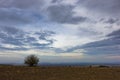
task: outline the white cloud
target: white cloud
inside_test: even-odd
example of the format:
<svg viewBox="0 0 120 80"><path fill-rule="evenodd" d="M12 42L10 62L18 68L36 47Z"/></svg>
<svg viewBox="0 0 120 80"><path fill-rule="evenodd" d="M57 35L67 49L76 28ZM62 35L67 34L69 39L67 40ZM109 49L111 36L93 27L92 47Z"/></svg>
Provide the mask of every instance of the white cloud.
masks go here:
<svg viewBox="0 0 120 80"><path fill-rule="evenodd" d="M80 45L84 44L92 40L90 40L90 39L86 37L85 38L81 38L78 36L74 35L70 35L60 34L62 35L57 35L52 37L56 40L52 46L56 48L59 48L66 49Z"/></svg>
<svg viewBox="0 0 120 80"><path fill-rule="evenodd" d="M12 48L13 49L18 47L18 48L20 47L15 45L9 44L1 44L2 47L8 48Z"/></svg>

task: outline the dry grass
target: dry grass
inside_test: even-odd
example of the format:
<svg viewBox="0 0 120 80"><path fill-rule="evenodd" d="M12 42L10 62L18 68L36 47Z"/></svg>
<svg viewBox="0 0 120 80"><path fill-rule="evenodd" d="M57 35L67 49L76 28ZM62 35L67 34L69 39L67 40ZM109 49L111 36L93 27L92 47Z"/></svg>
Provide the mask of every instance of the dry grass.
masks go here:
<svg viewBox="0 0 120 80"><path fill-rule="evenodd" d="M13 66L0 66L0 80L120 80L120 68L116 67L107 68L103 67L104 68L96 67L91 68L87 67L29 67L15 66L17 67Z"/></svg>

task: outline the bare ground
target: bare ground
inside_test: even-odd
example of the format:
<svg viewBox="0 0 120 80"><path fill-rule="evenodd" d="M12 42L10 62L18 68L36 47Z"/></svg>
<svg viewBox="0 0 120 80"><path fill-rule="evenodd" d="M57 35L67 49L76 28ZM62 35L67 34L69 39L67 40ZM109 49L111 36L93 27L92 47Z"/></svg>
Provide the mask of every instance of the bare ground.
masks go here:
<svg viewBox="0 0 120 80"><path fill-rule="evenodd" d="M103 67L104 68L100 67L91 67L93 68L87 67L31 67L15 66L0 66L0 80L120 80L120 67L109 67L111 68Z"/></svg>

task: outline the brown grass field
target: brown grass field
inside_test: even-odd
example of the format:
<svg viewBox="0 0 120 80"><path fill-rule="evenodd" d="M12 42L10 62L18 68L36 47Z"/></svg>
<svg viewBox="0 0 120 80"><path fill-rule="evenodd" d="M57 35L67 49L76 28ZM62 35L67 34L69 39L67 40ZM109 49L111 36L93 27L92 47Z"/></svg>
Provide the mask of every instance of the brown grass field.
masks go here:
<svg viewBox="0 0 120 80"><path fill-rule="evenodd" d="M108 67L110 68L104 67L91 67L93 68L87 67L31 67L15 66L0 66L0 80L120 80L120 67Z"/></svg>

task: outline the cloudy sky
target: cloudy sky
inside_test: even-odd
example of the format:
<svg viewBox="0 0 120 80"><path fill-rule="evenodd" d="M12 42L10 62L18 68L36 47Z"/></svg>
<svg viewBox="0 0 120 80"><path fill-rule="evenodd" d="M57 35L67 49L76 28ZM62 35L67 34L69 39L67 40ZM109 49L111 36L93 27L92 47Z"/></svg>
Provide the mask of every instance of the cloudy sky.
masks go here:
<svg viewBox="0 0 120 80"><path fill-rule="evenodd" d="M115 62L119 62L120 60L120 0L0 0L0 63L22 63L25 57L31 54L35 54L39 57L41 62L59 63L64 62Z"/></svg>

